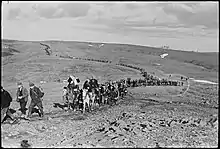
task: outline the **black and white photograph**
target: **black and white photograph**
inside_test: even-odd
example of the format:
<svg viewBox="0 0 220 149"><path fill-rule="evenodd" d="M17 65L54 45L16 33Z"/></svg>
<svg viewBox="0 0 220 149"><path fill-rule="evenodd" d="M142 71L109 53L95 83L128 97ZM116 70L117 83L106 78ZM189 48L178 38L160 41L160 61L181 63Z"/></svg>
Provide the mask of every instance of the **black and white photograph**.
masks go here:
<svg viewBox="0 0 220 149"><path fill-rule="evenodd" d="M1 6L1 117L1 147L6 148L214 148L218 148L219 85L219 1L213 1L2 1Z"/></svg>

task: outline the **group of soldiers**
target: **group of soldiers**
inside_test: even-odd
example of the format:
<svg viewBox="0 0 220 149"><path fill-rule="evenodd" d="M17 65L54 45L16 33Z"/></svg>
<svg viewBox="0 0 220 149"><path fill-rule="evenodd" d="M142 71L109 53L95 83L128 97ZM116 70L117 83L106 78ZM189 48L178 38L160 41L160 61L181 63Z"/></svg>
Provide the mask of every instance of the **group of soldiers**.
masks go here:
<svg viewBox="0 0 220 149"><path fill-rule="evenodd" d="M41 87L39 87L35 86L35 84L31 82L29 82L29 86L30 88L28 93L28 90L23 86L22 82L18 82L17 84L16 101L19 103L20 107L21 114L20 116L21 118L30 119L33 113L36 112L38 113L40 117L44 117L43 105L42 102L44 94L44 93ZM12 101L12 98L9 92L7 91L1 86L1 123L3 123L8 117L11 118L12 122L12 123L17 122L18 119L14 117L12 113L13 110L9 108ZM31 98L30 104L28 108L26 108L28 100L29 100L29 94ZM37 107L37 111L36 109L35 107ZM28 109L28 113L26 112Z"/></svg>
<svg viewBox="0 0 220 149"><path fill-rule="evenodd" d="M147 86L183 86L183 82L181 81L177 81L165 79L161 79L148 75L150 76L147 76L143 78L131 80L130 78L127 78L127 81L128 87L132 87Z"/></svg>
<svg viewBox="0 0 220 149"><path fill-rule="evenodd" d="M168 79L161 79L157 77L152 75L147 72L142 68L128 64L121 63L117 63L116 65L130 68L135 69L141 72L139 73L145 78L143 79L137 79L132 81L128 81L128 85L131 87L144 86L183 86L183 82L181 81L176 81ZM105 63L112 63L112 61L106 60L101 60L90 58L85 58L75 57L75 59L91 61L93 61ZM181 77L181 80L184 80L184 77ZM72 59L74 58L70 56L69 56L68 57ZM189 78L185 78L186 82L188 79Z"/></svg>
<svg viewBox="0 0 220 149"><path fill-rule="evenodd" d="M128 80L128 86L130 87L147 86L183 86L183 82L181 81L179 81L168 79L161 79L157 77L152 75L147 72L142 68L136 66L128 65L130 64L125 64L119 63L121 64L116 64L118 65L130 68L135 69L139 71L140 71L140 72L143 77L143 79L138 79L130 81L130 78L126 79ZM181 77L181 80L183 80L184 77ZM187 78L186 79L187 81Z"/></svg>
<svg viewBox="0 0 220 149"><path fill-rule="evenodd" d="M116 102L118 100L119 96L122 97L126 94L126 87L124 83L125 82L112 82L114 81L103 83L98 83L98 80L93 77L89 79L86 79L81 90L79 87L79 82L80 82L79 78L78 78L74 76L69 76L68 80L68 85L63 88L63 98L64 104L66 107L65 109L81 110L84 108L82 107L87 105L83 105L83 101L85 97L84 98L82 94L83 90L87 90L85 91L87 92L85 96L88 95L88 96L91 100L93 96L95 96L94 103L94 104L98 104L99 106L105 104L112 104Z"/></svg>
<svg viewBox="0 0 220 149"><path fill-rule="evenodd" d="M138 70L144 78L142 79L138 79L130 81L128 79L128 86L130 87L147 86L183 86L183 82L181 81L176 81L168 79L161 79L157 77L152 75L147 72L142 68L128 64L120 63L115 64L117 65L134 69ZM89 58L81 58L77 57L74 59L84 60L100 62L105 63L111 63L111 61L107 60L101 60ZM183 80L183 77L181 77L181 80ZM187 78L186 79L187 81Z"/></svg>
<svg viewBox="0 0 220 149"><path fill-rule="evenodd" d="M160 86L174 86L183 85L183 82L164 79L160 79L146 72L140 68L141 73L144 78L136 79L132 80L131 78L121 79L117 81L110 81L103 83L98 83L98 80L93 77L85 81L81 90L79 86L80 81L78 77L70 75L68 79L68 85L63 88L63 94L62 99L63 97L64 104L67 110L71 109L76 110L82 110L85 105L82 104L84 99L83 94L83 90L87 91L86 95L91 99L95 94L94 104L98 104L99 106L104 104L108 104L113 105L119 98L123 98L126 95L128 86L129 87L151 86L155 85ZM43 106L42 102L44 93L41 87L36 87L33 83L29 82L30 91L25 88L21 82L17 83L18 88L16 94L16 101L20 104L21 117L29 119L34 112L38 113L40 117L44 117ZM9 107L12 100L11 95L5 90L1 87L2 104L1 105L1 123L8 116L13 120L14 118L10 111ZM28 108L26 108L27 103L29 95L32 99ZM37 111L35 108L33 107L37 107ZM26 112L28 109L28 115ZM183 79L181 76L181 80Z"/></svg>
<svg viewBox="0 0 220 149"><path fill-rule="evenodd" d="M102 60L90 58L80 58L76 57L75 59L83 60L92 61L100 62L105 63L111 63L111 61L107 60Z"/></svg>
<svg viewBox="0 0 220 149"><path fill-rule="evenodd" d="M92 77L91 79L87 79L84 83L82 89L80 89L78 85L80 81L77 77L73 76L69 76L68 82L67 86L63 88L63 96L64 104L67 110L72 108L75 112L76 109L82 110L84 105L83 106L83 101L82 90L85 89L87 90L87 93L90 99L92 99L92 96L96 96L94 103L96 103L99 105L116 103L116 101L120 98L125 96L127 92L127 88L130 87L151 86L182 86L184 82L164 79L160 79L150 74L149 74L141 69L143 78L137 79L132 80L131 78L122 79L115 81L110 81L103 83L98 83L98 80Z"/></svg>

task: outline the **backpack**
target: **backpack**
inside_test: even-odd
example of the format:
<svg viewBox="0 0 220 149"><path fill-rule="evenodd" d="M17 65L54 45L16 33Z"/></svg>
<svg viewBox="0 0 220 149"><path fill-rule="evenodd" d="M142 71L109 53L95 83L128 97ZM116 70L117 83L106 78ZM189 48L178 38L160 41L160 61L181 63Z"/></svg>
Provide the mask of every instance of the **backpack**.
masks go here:
<svg viewBox="0 0 220 149"><path fill-rule="evenodd" d="M79 78L76 79L77 83L81 83L80 82Z"/></svg>
<svg viewBox="0 0 220 149"><path fill-rule="evenodd" d="M4 91L3 93L4 95L8 100L10 102L12 102L12 98L9 92L5 90Z"/></svg>
<svg viewBox="0 0 220 149"><path fill-rule="evenodd" d="M43 90L40 86L38 87L40 91L40 97L41 99L44 95L44 94Z"/></svg>

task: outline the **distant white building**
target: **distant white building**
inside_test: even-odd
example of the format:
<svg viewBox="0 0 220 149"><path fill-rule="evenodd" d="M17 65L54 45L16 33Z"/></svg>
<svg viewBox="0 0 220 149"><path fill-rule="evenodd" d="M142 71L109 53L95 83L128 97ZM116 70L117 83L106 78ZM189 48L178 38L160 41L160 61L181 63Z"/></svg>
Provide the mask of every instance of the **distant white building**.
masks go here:
<svg viewBox="0 0 220 149"><path fill-rule="evenodd" d="M100 47L98 48L100 48L105 45L103 44L102 44L98 46Z"/></svg>
<svg viewBox="0 0 220 149"><path fill-rule="evenodd" d="M169 53L165 53L159 56L162 58L163 58L169 55L167 54Z"/></svg>

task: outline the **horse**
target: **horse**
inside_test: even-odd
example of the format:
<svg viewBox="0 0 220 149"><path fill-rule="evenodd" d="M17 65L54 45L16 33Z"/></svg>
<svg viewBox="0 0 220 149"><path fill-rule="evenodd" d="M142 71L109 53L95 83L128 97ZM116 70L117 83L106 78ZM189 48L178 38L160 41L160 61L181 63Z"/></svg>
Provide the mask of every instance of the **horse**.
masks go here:
<svg viewBox="0 0 220 149"><path fill-rule="evenodd" d="M100 105L99 102L99 92L96 88L92 88L91 91L93 92L89 92L91 99L90 98L91 102L91 106L94 107L96 104L97 102L99 106Z"/></svg>
<svg viewBox="0 0 220 149"><path fill-rule="evenodd" d="M82 89L82 93L83 103L83 114L85 111L86 103L88 105L89 111L91 110L94 103L95 97L95 96L92 92L88 92L88 90L86 89Z"/></svg>
<svg viewBox="0 0 220 149"><path fill-rule="evenodd" d="M85 113L86 103L88 105L89 111L90 109L90 99L88 94L88 90L86 89L82 89L82 93L83 103L83 113Z"/></svg>

